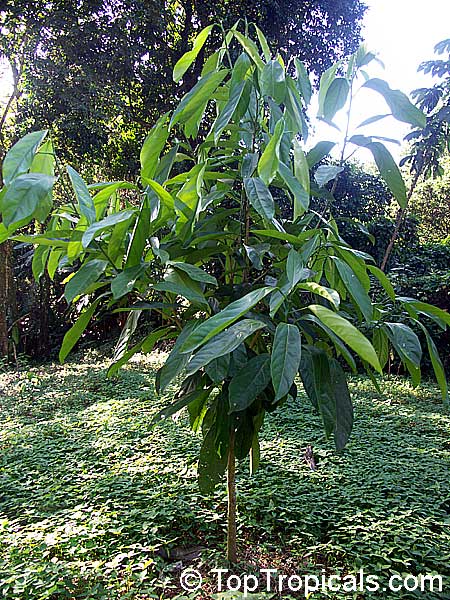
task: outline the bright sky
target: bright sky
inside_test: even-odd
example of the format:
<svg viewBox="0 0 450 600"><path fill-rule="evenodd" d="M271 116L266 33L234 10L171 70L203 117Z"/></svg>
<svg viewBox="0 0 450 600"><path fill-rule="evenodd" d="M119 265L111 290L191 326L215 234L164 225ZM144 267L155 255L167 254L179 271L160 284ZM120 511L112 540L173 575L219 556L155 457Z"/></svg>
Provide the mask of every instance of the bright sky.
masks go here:
<svg viewBox="0 0 450 600"><path fill-rule="evenodd" d="M385 79L393 89L399 89L408 94L413 90L420 87L429 87L438 80L416 71L421 62L434 58L434 46L441 40L450 38L450 0L364 0L368 7L364 21L363 36L370 50L376 53L384 64L384 69L373 61L367 68L370 76ZM372 90L364 89L356 96L352 111L353 117L351 121L354 127L367 118L371 116L390 112L382 97ZM408 125L389 117L357 131L369 135L379 135L400 140L411 130ZM328 139L339 142L343 137L336 130L324 124L320 124L316 129L315 139ZM389 150L398 158L401 153L400 147L389 143ZM357 155L361 160L371 159L369 151L360 150ZM335 119L339 126L344 126L345 114L338 114Z"/></svg>
<svg viewBox="0 0 450 600"><path fill-rule="evenodd" d="M371 51L376 52L385 65L384 70L374 62L369 67L369 74L386 80L392 88L401 90L408 93L419 87L429 86L435 81L430 77L416 71L418 66L422 61L434 58L434 45L442 40L450 37L450 0L365 0L368 8L364 21L363 35ZM389 112L382 98L374 91L365 89L358 93L354 103L352 123L354 127L368 117ZM387 118L379 122L357 131L368 135L380 135L401 140L409 130L409 126L398 122L391 118ZM316 126L316 132L312 139L328 139L338 142L343 137L336 130L324 124ZM7 96L11 85L10 75L0 63L0 103ZM398 158L401 152L400 147L390 144L390 150ZM345 119L343 114L337 114L336 121L340 126L344 125ZM371 156L361 149L359 157L364 160Z"/></svg>

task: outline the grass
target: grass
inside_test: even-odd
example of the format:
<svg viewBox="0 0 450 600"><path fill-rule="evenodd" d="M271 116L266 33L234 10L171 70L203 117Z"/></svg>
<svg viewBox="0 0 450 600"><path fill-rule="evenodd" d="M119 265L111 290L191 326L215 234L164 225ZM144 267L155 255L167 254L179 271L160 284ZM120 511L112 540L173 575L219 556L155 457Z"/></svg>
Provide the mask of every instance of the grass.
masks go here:
<svg viewBox="0 0 450 600"><path fill-rule="evenodd" d="M196 482L196 461L200 438L189 431L185 414L151 429L151 419L163 402L154 392L153 373L163 358L157 354L133 362L117 380L106 380L104 356L89 351L64 366L50 365L0 373L0 597L13 600L84 598L99 600L163 598L219 598L208 575L211 567L223 565L226 497L223 485L209 498L200 496ZM446 576L446 592L414 594L405 590L394 595L370 595L379 598L450 598L450 480L450 420L435 388L429 384L415 390L403 379L384 379L379 394L368 380L359 377L351 381L357 422L348 448L341 454L335 453L330 442L325 440L318 419L303 393L279 414L269 415L264 426L261 467L251 479L246 462L238 467L238 487L240 554L239 574L273 566L284 573L348 574L359 569L386 579L392 573L430 574L434 572ZM178 581L180 569L192 565L206 576L203 591L184 597ZM305 445L312 444L319 467L313 472L303 460ZM315 593L311 598L369 598L363 594Z"/></svg>

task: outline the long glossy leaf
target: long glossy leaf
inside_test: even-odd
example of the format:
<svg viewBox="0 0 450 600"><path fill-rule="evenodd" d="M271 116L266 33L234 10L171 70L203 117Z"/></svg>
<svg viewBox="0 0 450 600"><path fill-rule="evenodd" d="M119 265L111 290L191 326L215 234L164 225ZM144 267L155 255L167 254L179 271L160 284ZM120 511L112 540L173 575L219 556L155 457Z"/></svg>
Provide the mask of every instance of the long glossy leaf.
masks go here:
<svg viewBox="0 0 450 600"><path fill-rule="evenodd" d="M65 359L73 348L85 330L91 319L100 301L100 297L82 312L74 324L67 332L64 337L59 354L59 359L62 364Z"/></svg>
<svg viewBox="0 0 450 600"><path fill-rule="evenodd" d="M260 77L261 93L266 96L270 96L272 99L280 105L284 100L286 92L286 87L285 72L278 60L270 60L264 67Z"/></svg>
<svg viewBox="0 0 450 600"><path fill-rule="evenodd" d="M195 60L207 39L214 25L209 25L203 29L197 35L194 40L192 49L184 54L177 62L173 70L173 79L176 83L180 80L191 65Z"/></svg>
<svg viewBox="0 0 450 600"><path fill-rule="evenodd" d="M239 32L237 31L233 31L233 34L256 65L260 70L264 70L264 63L259 54L258 48L254 42Z"/></svg>
<svg viewBox="0 0 450 600"><path fill-rule="evenodd" d="M320 141L307 153L306 158L307 163L309 168L311 168L321 161L324 157L328 156L332 149L336 144L335 142L327 141Z"/></svg>
<svg viewBox="0 0 450 600"><path fill-rule="evenodd" d="M170 123L170 129L177 123L186 123L199 110L197 109L210 99L218 86L229 72L226 68L219 71L213 71L202 77L197 83L182 99L173 113Z"/></svg>
<svg viewBox="0 0 450 600"><path fill-rule="evenodd" d="M67 172L69 176L77 199L80 212L81 215L85 216L89 224L95 222L96 218L96 212L94 203L86 184L82 178L71 166L67 166Z"/></svg>
<svg viewBox="0 0 450 600"><path fill-rule="evenodd" d="M320 81L319 89L318 102L319 103L318 110L318 116L323 118L324 114L324 105L326 96L329 89L335 77L337 69L339 68L339 63L336 63L322 74Z"/></svg>
<svg viewBox="0 0 450 600"><path fill-rule="evenodd" d="M270 381L271 374L270 369L270 355L265 353L254 357L248 361L244 367L232 378L229 387L229 400L230 412L237 412L242 411L249 407L263 390L266 388Z"/></svg>
<svg viewBox="0 0 450 600"><path fill-rule="evenodd" d="M16 177L12 180L4 195L1 200L1 209L4 225L8 228L15 225L16 223L27 224L38 210L41 203L46 202L51 191L55 181L54 177L39 173L27 173ZM41 219L46 217L51 207L47 202L47 208L45 216L41 213Z"/></svg>
<svg viewBox="0 0 450 600"><path fill-rule="evenodd" d="M269 189L262 180L262 179L258 177L244 178L244 186L247 197L253 207L262 217L268 221L272 220L275 214L275 208L274 201Z"/></svg>
<svg viewBox="0 0 450 600"><path fill-rule="evenodd" d="M233 325L224 331L215 336L206 343L197 353L193 355L188 364L186 370L187 374L190 375L194 373L217 358L233 352L246 338L265 326L263 322L251 319L245 319Z"/></svg>
<svg viewBox="0 0 450 600"><path fill-rule="evenodd" d="M206 320L193 331L187 338L180 348L180 352L191 352L205 343L214 336L236 321L245 314L269 294L273 292L274 288L270 287L264 287L259 289L254 290L243 297L233 302L220 312Z"/></svg>
<svg viewBox="0 0 450 600"><path fill-rule="evenodd" d="M337 309L339 309L340 303L340 298L339 293L335 290L321 285L315 282L309 281L310 282L299 283L297 286L298 289L302 289L304 290L322 297L330 302Z"/></svg>
<svg viewBox="0 0 450 600"><path fill-rule="evenodd" d="M345 106L348 96L350 88L348 81L345 78L339 77L334 79L327 91L323 106L323 115L326 120L332 120L337 112Z"/></svg>
<svg viewBox="0 0 450 600"><path fill-rule="evenodd" d="M167 140L169 133L167 125L168 112L160 117L145 139L140 154L141 172L141 176L152 180L158 167L158 160Z"/></svg>
<svg viewBox="0 0 450 600"><path fill-rule="evenodd" d="M398 90L392 90L385 81L377 78L373 78L365 82L364 86L376 91L383 96L391 111L393 116L398 120L408 123L415 127L423 128L426 124L426 117L424 113L413 104L404 93Z"/></svg>
<svg viewBox="0 0 450 600"><path fill-rule="evenodd" d="M47 134L47 130L28 133L13 145L4 158L2 166L3 180L6 186L9 186L13 179L27 172L30 168L37 150Z"/></svg>
<svg viewBox="0 0 450 600"><path fill-rule="evenodd" d="M64 295L68 303L72 302L73 299L87 290L89 286L96 282L98 279L104 272L108 263L105 260L95 259L85 263L81 267L67 283L65 287Z"/></svg>
<svg viewBox="0 0 450 600"><path fill-rule="evenodd" d="M312 94L312 89L308 74L306 69L303 63L296 57L294 60L296 68L297 80L297 85L306 105L308 105L310 102Z"/></svg>
<svg viewBox="0 0 450 600"><path fill-rule="evenodd" d="M261 157L258 163L258 173L261 179L267 187L269 185L275 176L279 163L279 151L281 138L284 130L284 120L280 118L275 127L274 133L267 144Z"/></svg>
<svg viewBox="0 0 450 600"><path fill-rule="evenodd" d="M93 239L99 234L107 229L111 228L118 223L125 221L129 221L134 214L135 211L131 210L125 210L114 213L106 217L100 221L96 222L89 226L82 236L82 244L84 248L87 248Z"/></svg>
<svg viewBox="0 0 450 600"><path fill-rule="evenodd" d="M245 81L241 81L231 88L229 97L227 102L220 112L220 113L215 122L213 128L214 137L216 144L222 132L229 123L232 118L241 99L246 83Z"/></svg>
<svg viewBox="0 0 450 600"><path fill-rule="evenodd" d="M310 305L309 308L313 314L314 314L364 360L370 364L375 370L381 373L381 368L378 357L371 343L360 331L344 318L332 311L320 305Z"/></svg>
<svg viewBox="0 0 450 600"><path fill-rule="evenodd" d="M330 364L330 373L334 396L336 404L336 420L333 433L334 435L335 446L338 451L343 450L349 439L353 425L353 408L347 383L346 376L341 366L335 359L331 359Z"/></svg>
<svg viewBox="0 0 450 600"><path fill-rule="evenodd" d="M275 402L286 395L291 387L300 365L301 355L301 339L300 332L297 326L285 323L281 323L277 325L275 333L271 357L270 369L274 390L275 388Z"/></svg>
<svg viewBox="0 0 450 600"><path fill-rule="evenodd" d="M299 181L284 163L280 162L278 166L278 171L287 186L293 195L294 199L294 220L306 212L309 205L309 196Z"/></svg>
<svg viewBox="0 0 450 600"><path fill-rule="evenodd" d="M373 317L373 306L370 298L366 292L361 282L350 266L345 262L335 256L334 261L337 267L338 272L347 290L354 301L356 306L360 309L367 322L371 321Z"/></svg>

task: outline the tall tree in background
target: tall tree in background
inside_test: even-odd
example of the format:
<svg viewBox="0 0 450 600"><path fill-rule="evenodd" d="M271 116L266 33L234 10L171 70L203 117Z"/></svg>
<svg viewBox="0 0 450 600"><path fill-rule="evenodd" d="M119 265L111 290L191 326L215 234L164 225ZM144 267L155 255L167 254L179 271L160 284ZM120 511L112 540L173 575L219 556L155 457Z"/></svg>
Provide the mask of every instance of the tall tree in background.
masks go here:
<svg viewBox="0 0 450 600"><path fill-rule="evenodd" d="M268 34L269 41L285 53L285 58L297 55L317 77L335 61L356 50L360 39L360 23L366 7L358 0L324 0L287 2L244 0L231 3L184 0L180 2L166 2L160 0L91 0L80 2L65 0L57 3L41 0L5 1L0 17L1 37L0 54L14 61L20 48L25 46L26 74L17 116L19 134L25 133L31 128L52 127L66 158L78 162L83 156L90 155L90 161L118 176L137 173L137 166L134 158L145 135L160 113L172 108L182 93L193 84L200 73L196 68L180 86L172 81L172 68L197 31L212 21L222 21L226 28L242 17L254 22Z"/></svg>

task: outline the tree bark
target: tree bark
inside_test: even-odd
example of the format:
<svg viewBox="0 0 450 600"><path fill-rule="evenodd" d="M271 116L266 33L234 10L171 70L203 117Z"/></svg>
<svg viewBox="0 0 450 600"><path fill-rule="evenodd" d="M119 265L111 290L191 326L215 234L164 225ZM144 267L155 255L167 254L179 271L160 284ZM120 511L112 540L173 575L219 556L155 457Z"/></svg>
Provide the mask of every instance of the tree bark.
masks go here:
<svg viewBox="0 0 450 600"><path fill-rule="evenodd" d="M237 539L236 516L236 492L235 469L235 433L234 429L230 433L230 438L228 458L227 475L228 508L227 531L227 558L228 562L233 564L237 562Z"/></svg>
<svg viewBox="0 0 450 600"><path fill-rule="evenodd" d="M13 248L11 242L7 241L0 245L0 356L8 358L9 354L9 324L14 322L17 313L15 283L13 269Z"/></svg>

